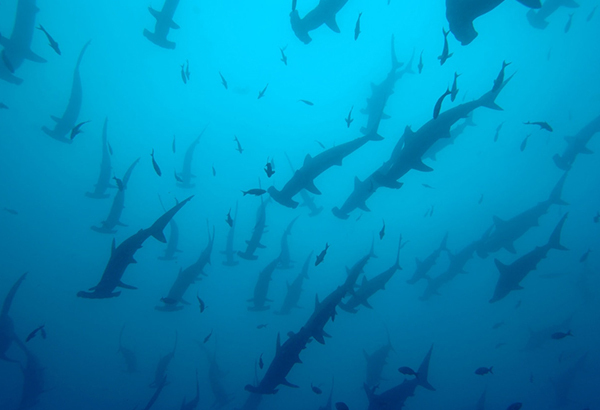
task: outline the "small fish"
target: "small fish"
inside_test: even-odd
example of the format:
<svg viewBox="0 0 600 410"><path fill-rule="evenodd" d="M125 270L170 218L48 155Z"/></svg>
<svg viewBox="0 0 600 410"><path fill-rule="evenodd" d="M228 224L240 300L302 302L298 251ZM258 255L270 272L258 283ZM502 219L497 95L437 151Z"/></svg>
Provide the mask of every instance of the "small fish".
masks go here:
<svg viewBox="0 0 600 410"><path fill-rule="evenodd" d="M409 376L417 376L417 374L412 368L405 366L398 368L398 371L403 374Z"/></svg>
<svg viewBox="0 0 600 410"><path fill-rule="evenodd" d="M176 153L176 138L174 134L172 142L172 152L175 153Z"/></svg>
<svg viewBox="0 0 600 410"><path fill-rule="evenodd" d="M107 142L107 147L110 155L112 156L113 154L113 150L110 144L110 143Z"/></svg>
<svg viewBox="0 0 600 410"><path fill-rule="evenodd" d="M185 71L185 64L182 64L181 67L181 77L184 84L187 84L187 79Z"/></svg>
<svg viewBox="0 0 600 410"><path fill-rule="evenodd" d="M267 190L254 188L247 191L242 191L244 197L245 196L249 194L249 195L260 196L266 193L266 191Z"/></svg>
<svg viewBox="0 0 600 410"><path fill-rule="evenodd" d="M485 375L489 373L489 374L493 374L493 370L492 372L493 367L485 368L487 367L481 367L475 370L475 374L480 375Z"/></svg>
<svg viewBox="0 0 600 410"><path fill-rule="evenodd" d="M49 42L50 47L59 55L61 55L61 52L58 44L52 37L44 28L41 24L36 28L39 30L43 32L46 36Z"/></svg>
<svg viewBox="0 0 600 410"><path fill-rule="evenodd" d="M358 221L362 218L363 214L364 213L360 213L359 216L354 220L357 221Z"/></svg>
<svg viewBox="0 0 600 410"><path fill-rule="evenodd" d="M274 173L275 173L272 162L268 161L266 164L266 166L264 169L269 179Z"/></svg>
<svg viewBox="0 0 600 410"><path fill-rule="evenodd" d="M505 410L520 410L522 406L522 403L518 402L512 404Z"/></svg>
<svg viewBox="0 0 600 410"><path fill-rule="evenodd" d="M492 329L496 330L505 324L505 322L501 321L502 322L498 322L492 326Z"/></svg>
<svg viewBox="0 0 600 410"><path fill-rule="evenodd" d="M566 333L562 332L556 332L551 335L551 338L555 340L560 340L568 336L573 336L573 335L570 330Z"/></svg>
<svg viewBox="0 0 600 410"><path fill-rule="evenodd" d="M433 119L437 119L439 115L444 98L449 95L451 94L451 92L449 88L444 93L437 101L434 107L433 115Z"/></svg>
<svg viewBox="0 0 600 410"><path fill-rule="evenodd" d="M260 369L263 369L264 365L263 359L262 358L263 354L261 352L261 355L260 355L258 364Z"/></svg>
<svg viewBox="0 0 600 410"><path fill-rule="evenodd" d="M2 209L4 210L4 211L10 214L15 216L18 215L18 211L17 211L13 209L7 208L6 207Z"/></svg>
<svg viewBox="0 0 600 410"><path fill-rule="evenodd" d="M212 173L213 177L216 177L216 170L213 164L212 167Z"/></svg>
<svg viewBox="0 0 600 410"><path fill-rule="evenodd" d="M440 65L443 65L447 60L449 58L453 55L453 53L449 53L448 38L447 38L450 31L446 31L443 27L444 42L443 51L441 55L437 57L440 61Z"/></svg>
<svg viewBox="0 0 600 410"><path fill-rule="evenodd" d="M529 122L525 122L522 124L529 125L537 125L541 128L540 129L546 130L550 132L553 132L553 128L546 122L531 122L527 121Z"/></svg>
<svg viewBox="0 0 600 410"><path fill-rule="evenodd" d="M280 62L281 60L287 67L287 55L286 57L284 50L285 52L285 46L284 48L280 48L281 56Z"/></svg>
<svg viewBox="0 0 600 410"><path fill-rule="evenodd" d="M154 150L153 148L151 154L152 164L154 169L156 173L159 177L163 174L162 173L159 166L155 160L154 155Z"/></svg>
<svg viewBox="0 0 600 410"><path fill-rule="evenodd" d="M241 146L241 144L237 137L237 136L234 135L234 141L236 142L237 146L236 150L241 154L242 154L243 150Z"/></svg>
<svg viewBox="0 0 600 410"><path fill-rule="evenodd" d="M185 74L188 81L190 79L190 77L189 60L186 60L186 65Z"/></svg>
<svg viewBox="0 0 600 410"><path fill-rule="evenodd" d="M349 410L349 407L343 402L336 402L335 405L336 410Z"/></svg>
<svg viewBox="0 0 600 410"><path fill-rule="evenodd" d="M597 8L599 6L595 6L588 15L586 19L586 22L590 22L594 16Z"/></svg>
<svg viewBox="0 0 600 410"><path fill-rule="evenodd" d="M352 106L349 112L348 116L345 120L345 121L347 124L347 128L350 128L351 123L354 121L351 116L352 116L353 106Z"/></svg>
<svg viewBox="0 0 600 410"><path fill-rule="evenodd" d="M182 183L183 181L177 174L177 173L174 169L174 176L177 182L178 182Z"/></svg>
<svg viewBox="0 0 600 410"><path fill-rule="evenodd" d="M505 68L512 63L508 63L505 61L503 61L502 67L497 77L494 81L494 85L493 86L492 91L498 91L503 84L504 82L505 72Z"/></svg>
<svg viewBox="0 0 600 410"><path fill-rule="evenodd" d="M435 188L425 183L422 183L422 186L426 188L432 189L436 189Z"/></svg>
<svg viewBox="0 0 600 410"><path fill-rule="evenodd" d="M478 202L478 204L481 204L482 203L484 198L484 194L482 193Z"/></svg>
<svg viewBox="0 0 600 410"><path fill-rule="evenodd" d="M267 327L267 324L260 324L255 327L258 329L262 329Z"/></svg>
<svg viewBox="0 0 600 410"><path fill-rule="evenodd" d="M423 54L424 50L422 50L420 54L420 58L418 66L418 70L419 74L421 74L424 66L423 63Z"/></svg>
<svg viewBox="0 0 600 410"><path fill-rule="evenodd" d="M533 134L528 134L524 139L521 144L520 146L520 150L522 153L525 149L527 144L528 138Z"/></svg>
<svg viewBox="0 0 600 410"><path fill-rule="evenodd" d="M457 87L457 78L461 75L455 72L454 77L454 79L451 91L451 101L454 102L459 90Z"/></svg>
<svg viewBox="0 0 600 410"><path fill-rule="evenodd" d="M301 99L299 100L298 101L298 102L302 102L307 105L312 106L314 106L314 103L308 100Z"/></svg>
<svg viewBox="0 0 600 410"><path fill-rule="evenodd" d="M585 262L588 258L589 255L591 251L591 249L588 249L581 257L579 261L581 263Z"/></svg>
<svg viewBox="0 0 600 410"><path fill-rule="evenodd" d="M46 339L46 331L45 333L44 326L46 325L42 325L32 331L27 337L25 341L28 342L35 337L39 330L40 331L41 331L42 338L45 339Z"/></svg>
<svg viewBox="0 0 600 410"><path fill-rule="evenodd" d="M574 14L572 12L569 16L568 20L564 28L564 32L565 34L568 33L571 27L572 23L572 19Z"/></svg>
<svg viewBox="0 0 600 410"><path fill-rule="evenodd" d="M204 344L208 342L211 337L213 333L213 331L211 328L211 332L204 338L203 342Z"/></svg>
<svg viewBox="0 0 600 410"><path fill-rule="evenodd" d="M200 313L203 313L206 307L204 302L197 294L197 299L199 303Z"/></svg>
<svg viewBox="0 0 600 410"><path fill-rule="evenodd" d="M324 250L316 257L315 266L317 266L322 263L329 247L328 243L326 243L326 246Z"/></svg>
<svg viewBox="0 0 600 410"><path fill-rule="evenodd" d="M597 212L596 216L593 217L594 224L595 223L599 223L600 221L600 212Z"/></svg>
<svg viewBox="0 0 600 410"><path fill-rule="evenodd" d="M380 240L382 240L385 235L385 229L386 227L384 219L383 221L383 225L379 233Z"/></svg>
<svg viewBox="0 0 600 410"><path fill-rule="evenodd" d="M0 103L0 109L7 109L9 108L6 104L2 103Z"/></svg>
<svg viewBox="0 0 600 410"><path fill-rule="evenodd" d="M314 393L318 395L322 394L322 390L319 387L315 386L311 383L311 388Z"/></svg>
<svg viewBox="0 0 600 410"><path fill-rule="evenodd" d="M324 144L317 140L314 141L323 149L325 149L326 148Z"/></svg>
<svg viewBox="0 0 600 410"><path fill-rule="evenodd" d="M265 96L264 95L266 91L269 84L267 84L262 91L259 92L257 100L258 99L260 99Z"/></svg>
<svg viewBox="0 0 600 410"><path fill-rule="evenodd" d="M503 126L504 122L503 122L497 126L494 138L494 142L497 142L499 137L499 134Z"/></svg>
<svg viewBox="0 0 600 410"><path fill-rule="evenodd" d="M358 18L355 25L355 30L354 37L355 41L357 40L361 32L360 27L360 21L362 14L362 12L360 12L358 16Z"/></svg>
<svg viewBox="0 0 600 410"><path fill-rule="evenodd" d="M220 71L219 73L221 80L222 84L227 91L228 88L228 84L226 80Z"/></svg>
<svg viewBox="0 0 600 410"><path fill-rule="evenodd" d="M70 138L72 141L74 138L74 137L83 132L81 129L83 125L90 122L91 121L87 120L80 123L79 123L73 127L71 131Z"/></svg>
<svg viewBox="0 0 600 410"><path fill-rule="evenodd" d="M522 302L521 300L518 300L515 305L515 309L517 309L521 306Z"/></svg>
<svg viewBox="0 0 600 410"><path fill-rule="evenodd" d="M506 345L508 343L502 342L499 343L495 345L495 349L497 349Z"/></svg>
<svg viewBox="0 0 600 410"><path fill-rule="evenodd" d="M431 209L429 213L429 217L432 217L434 212L434 204L433 206L432 204Z"/></svg>

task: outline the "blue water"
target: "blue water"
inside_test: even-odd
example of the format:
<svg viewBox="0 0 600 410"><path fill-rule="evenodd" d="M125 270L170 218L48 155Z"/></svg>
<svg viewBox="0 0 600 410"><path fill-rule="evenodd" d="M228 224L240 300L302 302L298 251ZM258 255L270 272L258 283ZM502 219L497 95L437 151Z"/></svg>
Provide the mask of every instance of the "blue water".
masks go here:
<svg viewBox="0 0 600 410"><path fill-rule="evenodd" d="M179 27L166 35L176 49L161 48L142 35L144 28L154 32L156 20L146 8L162 9L162 1L98 2L11 0L0 3L0 108L0 223L1 299L26 271L9 311L0 316L0 352L13 361L0 360L0 409L143 409L157 390L150 387L158 361L177 345L153 409L174 409L195 398L198 373L200 409L304 409L326 407L328 396L351 409L505 409L517 402L525 409L599 409L599 242L600 178L597 155L597 124L569 167L559 201L550 204L514 238L514 254L504 248L481 252L502 223L545 201L564 173L552 159L567 150L566 136L576 136L600 114L599 53L600 15L590 15L597 3L581 0L578 8L561 7L549 16L546 29L533 28L526 19L527 6L508 0L474 21L479 35L465 47L448 34L450 57L442 66L438 60L448 26L445 3L440 1L350 0L337 13L338 34L324 25L310 32L311 42L304 45L291 29L289 1L180 1L173 18ZM264 386L277 355L276 344L302 335L323 300L348 280L347 269L367 257L365 270L345 293L344 302L359 293L358 286L393 266L401 237L400 266L388 283L353 314L338 307L335 320L325 323L325 345L312 335L285 379L299 388L279 385L277 394L251 394L244 386ZM308 207L288 208L266 194L256 197L240 191L284 187L293 175L286 154L295 170L308 165L318 154L364 136L369 117L362 113L375 85L403 70L385 104L386 119L370 134L373 138L319 174L313 182L322 195L308 194L323 211L311 217ZM180 232L174 260L159 260L168 245L148 236L121 278L138 290L117 288L118 297L89 299L76 296L98 283L111 257L111 241L116 247L142 229L149 229L168 208L193 195L174 217ZM445 112L489 93L505 60L505 80L514 75L494 100L504 110L476 107L469 126L431 159L431 151L410 154L409 147L435 134L419 131L424 125L441 123ZM397 143L411 161L423 162L434 171L411 169L400 177L401 189L366 185L372 196L342 220L330 212L343 204L359 181L380 181L369 177L390 158ZM509 266L545 244L564 214L568 213L559 242L569 250L549 249L535 269L520 269L527 276L505 298L490 304L500 274L495 259ZM102 131L106 118L111 176L122 180L127 168L140 157L126 186L120 223L107 234L89 229L105 220L119 191L113 178L102 199L86 197L96 184L102 158ZM249 310L259 273L280 254L283 230L297 217L288 239L293 268L273 271L264 311ZM211 258L174 312L157 310L173 303L165 298L179 271L196 262L215 229ZM60 141L41 131L56 126L50 116L62 117L70 97L78 54L91 39L79 66L82 93L81 108ZM263 205L267 224L253 261L234 256L237 266L224 266L229 211L235 220L234 251L245 251ZM22 28L33 33L30 50L47 62L19 58L24 42L10 40L19 4L33 19ZM310 254L308 273L298 305L289 315L275 315ZM428 299L426 289L450 268L454 255L474 243L462 270ZM376 384L367 387L366 355L391 346ZM448 243L424 280L407 284L420 261L436 250L447 233ZM187 148L201 134L191 165L193 189L178 187ZM417 370L433 344L427 380L436 390L423 388L424 373L405 375L396 370L403 365ZM431 119L435 103L451 84L459 72L456 100L444 99L438 120ZM129 374L119 342L137 358L136 370ZM297 0L300 18L316 7L318 0ZM40 23L60 46L60 56L50 47L46 36L31 25ZM401 66L392 67L391 36ZM553 133L523 122L548 122ZM326 244L331 245L320 265L313 263ZM48 337L39 332L26 343L27 335L42 324ZM263 168L271 160L276 173L269 179ZM361 12L361 33L356 41L353 29ZM493 366L493 374L477 375L475 369ZM181 65L188 62L190 75L184 84ZM82 132L71 139L72 128L83 121ZM404 131L408 125L418 137L411 140ZM153 169L151 150L163 176ZM22 80L20 86L5 80L14 77ZM352 107L352 124L344 121ZM455 118L453 130L466 119ZM207 305L201 313L197 296ZM237 152L236 135L244 152Z"/></svg>

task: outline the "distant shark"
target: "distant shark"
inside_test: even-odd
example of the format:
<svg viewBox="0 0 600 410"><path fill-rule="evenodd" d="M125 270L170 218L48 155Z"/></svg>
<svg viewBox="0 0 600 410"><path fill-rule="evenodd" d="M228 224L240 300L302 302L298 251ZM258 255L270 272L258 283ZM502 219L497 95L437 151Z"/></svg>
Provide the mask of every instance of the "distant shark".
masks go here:
<svg viewBox="0 0 600 410"><path fill-rule="evenodd" d="M271 262L260 272L254 290L253 298L248 299L253 305L247 308L250 311L263 311L271 308L265 304L268 302L274 302L266 297L267 295L273 272L277 267L280 262L279 256Z"/></svg>
<svg viewBox="0 0 600 410"><path fill-rule="evenodd" d="M266 225L266 207L269 201L262 201L261 197L261 204L258 209L257 213L256 222L250 239L246 241L247 246L244 252L238 250L238 256L244 259L249 260L255 260L259 258L253 253L259 248L264 249L265 247L261 242L262 236L265 231Z"/></svg>
<svg viewBox="0 0 600 410"><path fill-rule="evenodd" d="M233 222L229 229L226 241L226 250L219 252L224 255L225 255L225 259L222 263L223 265L232 267L237 265L240 263L234 259L235 255L234 247L235 231L237 223L238 208L238 204L236 201L236 206L234 215Z"/></svg>
<svg viewBox="0 0 600 410"><path fill-rule="evenodd" d="M336 21L336 14L344 7L348 0L319 0L319 4L302 18L300 18L299 14L295 7L296 0L293 0L293 8L290 14L290 20L293 31L299 40L306 44L310 43L313 39L309 36L309 32L315 30L325 23L333 32L341 33Z"/></svg>
<svg viewBox="0 0 600 410"><path fill-rule="evenodd" d="M573 164L578 154L592 154L592 151L588 148L586 146L592 137L596 134L600 132L600 116L598 116L580 130L576 135L571 137L569 136L565 137L565 140L568 144L562 155L556 154L553 159L557 167L564 170L569 170Z"/></svg>
<svg viewBox="0 0 600 410"><path fill-rule="evenodd" d="M532 27L539 29L545 29L549 23L545 20L561 7L572 8L578 8L579 4L573 0L545 0L541 8L538 7L539 10L529 10L526 15L527 18Z"/></svg>
<svg viewBox="0 0 600 410"><path fill-rule="evenodd" d="M191 143L186 151L182 168L182 170L177 176L182 180L177 182L177 186L181 188L188 189L195 187L191 180L196 177L191 171L192 163L195 150L206 128L205 128L199 136L195 139Z"/></svg>
<svg viewBox="0 0 600 410"><path fill-rule="evenodd" d="M366 367L366 385L372 388L373 387L379 385L382 378L383 369L387 363L387 360L390 352L394 350L388 332L387 343L369 354L363 349L363 354L365 358L367 366Z"/></svg>
<svg viewBox="0 0 600 410"><path fill-rule="evenodd" d="M275 314L282 315L286 315L290 314L293 308L299 308L298 302L302 293L302 288L304 280L308 279L308 270L313 253L311 252L305 261L301 271L294 280L291 284L287 283L287 292L281 307L278 311L274 312Z"/></svg>
<svg viewBox="0 0 600 410"><path fill-rule="evenodd" d="M6 353L14 341L21 349L25 351L27 350L24 344L17 336L14 330L14 323L9 314L13 300L21 284L26 277L27 273L24 273L12 286L5 298L0 313L0 359L11 362L17 362L16 360L10 359L6 356Z"/></svg>
<svg viewBox="0 0 600 410"><path fill-rule="evenodd" d="M165 0L161 11L160 12L148 6L149 11L156 20L154 32L144 29L143 34L149 41L165 49L175 49L176 45L174 42L167 40L170 29L179 29L180 27L172 20L179 3L179 0Z"/></svg>
<svg viewBox="0 0 600 410"><path fill-rule="evenodd" d="M495 263L500 275L494 291L493 297L489 300L491 304L505 298L511 291L523 289L520 283L531 271L535 270L539 262L545 258L550 249L567 250L564 246L560 244L560 235L565 221L568 214L565 214L558 223L551 235L548 241L544 246L538 247L521 257L509 265L505 265L496 258Z"/></svg>
<svg viewBox="0 0 600 410"><path fill-rule="evenodd" d="M19 0L17 4L17 9L12 32L10 38L4 37L0 34L0 45L4 46L0 54L0 79L19 86L23 80L13 74L22 64L24 60L28 60L44 64L46 60L34 53L30 48L35 27L36 14L38 13L39 9L36 4L36 0Z"/></svg>
<svg viewBox="0 0 600 410"><path fill-rule="evenodd" d="M51 130L45 126L42 127L42 131L54 139L61 142L71 144L73 139L65 137L69 134L76 124L80 112L82 101L82 87L79 69L82 59L86 50L90 43L89 40L83 47L78 57L74 72L71 93L67 106L61 118L52 115L51 118L56 123L53 130Z"/></svg>
<svg viewBox="0 0 600 410"><path fill-rule="evenodd" d="M369 402L368 410L376 410L399 409L403 408L406 400L414 395L416 388L420 386L432 391L436 390L432 386L428 381L429 364L433 347L432 345L421 364L417 372L416 378L404 381L400 384L385 391L380 394L375 394L370 386L364 384L364 389L367 395Z"/></svg>
<svg viewBox="0 0 600 410"><path fill-rule="evenodd" d="M462 45L468 45L479 35L474 27L473 22L475 19L491 11L501 4L505 0L446 0L446 17L449 23L450 30L454 35L456 39L460 41ZM538 8L542 7L540 0L516 0L524 5L531 8Z"/></svg>
<svg viewBox="0 0 600 410"><path fill-rule="evenodd" d="M89 198L101 199L110 197L106 192L109 188L115 188L115 185L111 184L111 170L112 172L110 154L108 146L107 135L108 118L106 118L104 123L101 142L102 142L102 156L99 176L93 192L86 192L85 196Z"/></svg>
<svg viewBox="0 0 600 410"><path fill-rule="evenodd" d="M111 255L101 278L98 284L87 291L81 291L76 294L79 297L90 299L100 299L116 297L120 295L120 291L114 292L117 287L128 289L137 289L133 287L122 282L123 275L128 266L133 263L137 263L134 256L138 249L140 249L145 241L151 236L161 242L166 243L166 239L163 232L164 229L174 215L188 202L193 198L193 195L173 207L156 220L150 228L140 230L136 233L125 240L117 248L114 238L112 244Z"/></svg>
<svg viewBox="0 0 600 410"><path fill-rule="evenodd" d="M196 262L184 269L180 268L179 272L166 297L160 300L165 304L155 308L162 311L173 311L182 310L182 305L189 305L190 303L184 299L184 295L192 284L199 280L201 275L205 275L204 270L207 264L211 264L211 256L214 243L214 239L215 231L213 226L212 237L209 229L208 236L208 242L205 248L198 258Z"/></svg>

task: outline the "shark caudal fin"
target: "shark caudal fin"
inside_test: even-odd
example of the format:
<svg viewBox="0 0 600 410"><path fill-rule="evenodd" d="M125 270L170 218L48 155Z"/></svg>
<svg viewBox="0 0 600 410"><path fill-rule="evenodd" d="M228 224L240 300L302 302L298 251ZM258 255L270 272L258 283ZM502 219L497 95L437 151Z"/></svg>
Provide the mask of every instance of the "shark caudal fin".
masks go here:
<svg viewBox="0 0 600 410"><path fill-rule="evenodd" d="M26 278L27 272L22 275L21 276L13 285L5 298L2 308L1 315L4 316L8 314L13 300L15 295L24 279Z"/></svg>
<svg viewBox="0 0 600 410"><path fill-rule="evenodd" d="M433 344L429 350L427 354L423 360L417 372L417 381L419 385L429 390L433 391L437 390L428 382L428 377L429 365L432 352L433 348Z"/></svg>
<svg viewBox="0 0 600 410"><path fill-rule="evenodd" d="M569 213L565 213L565 214L558 223L554 229L549 239L547 246L554 249L561 250L569 250L561 244L560 241L561 232L566 219Z"/></svg>
<svg viewBox="0 0 600 410"><path fill-rule="evenodd" d="M568 205L568 203L561 199L562 191L566 178L568 173L566 171L561 177L554 187L548 199L549 202L553 204L560 205Z"/></svg>
<svg viewBox="0 0 600 410"><path fill-rule="evenodd" d="M163 243L166 243L167 241L163 231L166 226L177 212L188 202L193 198L193 195L174 206L157 219L152 226L148 229L151 236Z"/></svg>

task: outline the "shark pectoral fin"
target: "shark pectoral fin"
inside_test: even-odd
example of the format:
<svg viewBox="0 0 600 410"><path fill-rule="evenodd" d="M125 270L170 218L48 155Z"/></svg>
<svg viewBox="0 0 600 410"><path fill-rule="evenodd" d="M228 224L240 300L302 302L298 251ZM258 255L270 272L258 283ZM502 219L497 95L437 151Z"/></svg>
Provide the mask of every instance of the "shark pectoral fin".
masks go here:
<svg viewBox="0 0 600 410"><path fill-rule="evenodd" d="M381 119L386 120L391 118L391 116L387 114L383 113L382 112Z"/></svg>
<svg viewBox="0 0 600 410"><path fill-rule="evenodd" d="M325 344L325 343L324 339L323 334L319 333L314 335L313 334L314 339L319 343L321 344Z"/></svg>
<svg viewBox="0 0 600 410"><path fill-rule="evenodd" d="M187 301L182 298L178 301L181 303L185 305L191 305L191 303Z"/></svg>
<svg viewBox="0 0 600 410"><path fill-rule="evenodd" d="M57 123L61 121L61 118L57 117L58 116L51 115L50 117L53 121L57 122Z"/></svg>
<svg viewBox="0 0 600 410"><path fill-rule="evenodd" d="M588 148L587 147L583 147L580 152L580 153L585 154L593 154L594 152Z"/></svg>
<svg viewBox="0 0 600 410"><path fill-rule="evenodd" d="M412 168L419 171L424 172L429 172L433 171L433 169L425 164L419 159L412 164L411 167Z"/></svg>
<svg viewBox="0 0 600 410"><path fill-rule="evenodd" d="M505 223L505 221L498 217L494 215L493 217L493 221L495 226L498 227Z"/></svg>
<svg viewBox="0 0 600 410"><path fill-rule="evenodd" d="M129 285L126 284L121 281L120 280L117 286L125 289L133 290L137 290L137 287L136 287Z"/></svg>
<svg viewBox="0 0 600 410"><path fill-rule="evenodd" d="M366 308L373 309L373 307L369 304L367 300L364 300L362 303L362 305L366 307Z"/></svg>
<svg viewBox="0 0 600 410"><path fill-rule="evenodd" d="M169 27L173 29L179 29L180 27L179 25L172 20L169 23Z"/></svg>
<svg viewBox="0 0 600 410"><path fill-rule="evenodd" d="M332 13L331 17L326 20L325 23L331 30L337 33L340 33L340 30L338 25L337 24L336 19L336 15Z"/></svg>
<svg viewBox="0 0 600 410"><path fill-rule="evenodd" d="M316 195L321 195L321 193L318 188L314 185L314 181L312 180L308 182L307 183L304 188L308 191Z"/></svg>
<svg viewBox="0 0 600 410"><path fill-rule="evenodd" d="M513 242L508 244L507 243L504 247L506 250L513 254L516 254L516 250L515 250Z"/></svg>
<svg viewBox="0 0 600 410"><path fill-rule="evenodd" d="M294 388L298 388L299 386L293 384L288 381L284 378L281 383L281 384L286 386L289 387Z"/></svg>
<svg viewBox="0 0 600 410"><path fill-rule="evenodd" d="M151 7L148 7L148 9L150 13L155 19L159 20L161 16L160 12L156 10Z"/></svg>
<svg viewBox="0 0 600 410"><path fill-rule="evenodd" d="M24 58L34 62L40 63L44 63L48 61L39 56L32 51L30 50L28 50L25 55Z"/></svg>
<svg viewBox="0 0 600 410"><path fill-rule="evenodd" d="M129 226L121 222L117 222L116 225L124 227L125 227Z"/></svg>
<svg viewBox="0 0 600 410"><path fill-rule="evenodd" d="M133 256L131 256L128 261L128 263L133 264L137 264L137 262Z"/></svg>
<svg viewBox="0 0 600 410"><path fill-rule="evenodd" d="M264 249L266 248L266 246L260 243L258 243L257 246L257 248Z"/></svg>
<svg viewBox="0 0 600 410"><path fill-rule="evenodd" d="M494 259L494 262L497 268L501 275L506 274L509 270L508 266L504 264L500 261L498 259Z"/></svg>
<svg viewBox="0 0 600 410"><path fill-rule="evenodd" d="M513 290L521 290L525 289L521 286L517 284L517 286L516 284L513 288Z"/></svg>

